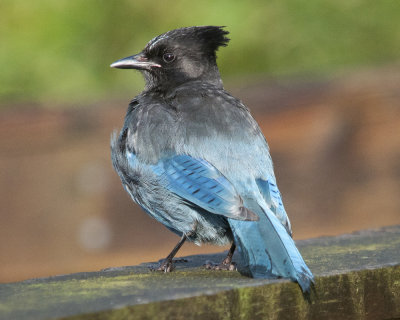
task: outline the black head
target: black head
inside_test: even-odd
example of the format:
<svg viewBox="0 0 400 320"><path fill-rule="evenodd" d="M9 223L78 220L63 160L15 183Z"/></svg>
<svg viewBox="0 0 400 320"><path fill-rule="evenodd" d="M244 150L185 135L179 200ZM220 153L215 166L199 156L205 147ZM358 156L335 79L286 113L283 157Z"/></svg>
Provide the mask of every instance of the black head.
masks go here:
<svg viewBox="0 0 400 320"><path fill-rule="evenodd" d="M211 26L202 26L200 27L189 27L173 30L156 37L147 44L143 51L138 54L119 60L113 63L111 67L127 69L138 69L144 74L146 81L146 88L148 89L157 87L166 89L171 87L175 87L188 81L197 80L201 80L211 82L222 87L222 84L216 62L216 52L220 46L226 46L229 40L226 36L229 32L223 30L223 27Z"/></svg>

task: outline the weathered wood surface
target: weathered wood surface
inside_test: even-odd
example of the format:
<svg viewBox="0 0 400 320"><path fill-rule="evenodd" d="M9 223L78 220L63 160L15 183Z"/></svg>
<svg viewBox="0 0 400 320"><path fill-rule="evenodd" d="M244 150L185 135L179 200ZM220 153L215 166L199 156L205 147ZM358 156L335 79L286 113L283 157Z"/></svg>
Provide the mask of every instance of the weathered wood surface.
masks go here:
<svg viewBox="0 0 400 320"><path fill-rule="evenodd" d="M147 263L139 266L116 268L95 272L73 274L0 285L0 319L47 319L57 318L80 319L231 319L387 319L400 318L400 226L393 226L375 230L367 230L337 237L328 237L298 241L298 245L306 261L316 277L315 290L308 299L303 296L297 284L284 280L259 280L243 277L238 272L218 271L208 271L201 267L206 260L220 261L224 254L192 256L187 257L188 262L177 263L177 268L173 273L167 274L150 272Z"/></svg>

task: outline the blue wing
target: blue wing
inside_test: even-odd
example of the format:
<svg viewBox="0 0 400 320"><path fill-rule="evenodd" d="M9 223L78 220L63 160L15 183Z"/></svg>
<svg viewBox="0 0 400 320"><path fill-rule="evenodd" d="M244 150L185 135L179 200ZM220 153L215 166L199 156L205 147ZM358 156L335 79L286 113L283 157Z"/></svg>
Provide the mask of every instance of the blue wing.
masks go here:
<svg viewBox="0 0 400 320"><path fill-rule="evenodd" d="M257 221L259 217L243 205L243 201L231 183L226 179L224 175L208 162L201 159L197 159L187 155L176 155L162 159L156 164L150 166L152 170L163 182L166 188L179 196L185 200L215 214L222 215L230 219ZM128 153L128 159L134 157L134 154Z"/></svg>

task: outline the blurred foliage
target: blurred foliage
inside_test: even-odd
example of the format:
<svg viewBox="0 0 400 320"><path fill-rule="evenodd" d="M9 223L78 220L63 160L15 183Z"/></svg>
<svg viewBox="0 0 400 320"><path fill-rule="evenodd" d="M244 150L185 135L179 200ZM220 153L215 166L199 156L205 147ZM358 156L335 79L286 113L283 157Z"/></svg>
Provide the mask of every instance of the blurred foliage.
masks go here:
<svg viewBox="0 0 400 320"><path fill-rule="evenodd" d="M38 0L33 1L11 0L0 0L0 101L40 101L48 103L90 101L116 97L125 94L132 96L144 86L138 73L110 69L109 64L118 59L140 51L151 38L168 30L183 26L200 25L225 25L231 33L230 49L221 49L219 63L224 77L267 73L275 75L302 73L324 73L343 68L373 65L398 61L400 57L400 0L373 1L369 0L296 0L214 1L210 0L198 1L178 0L174 1Z"/></svg>

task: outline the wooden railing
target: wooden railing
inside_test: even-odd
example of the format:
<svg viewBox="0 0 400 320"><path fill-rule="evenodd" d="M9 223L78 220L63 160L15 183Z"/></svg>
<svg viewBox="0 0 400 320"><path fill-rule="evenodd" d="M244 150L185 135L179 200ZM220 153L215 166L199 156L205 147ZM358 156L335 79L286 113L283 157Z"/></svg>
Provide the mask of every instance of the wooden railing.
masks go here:
<svg viewBox="0 0 400 320"><path fill-rule="evenodd" d="M237 272L205 270L202 266L206 260L220 261L224 254L191 256L186 258L187 262L178 263L175 271L169 274L150 272L147 264L138 266L107 269L99 272L80 273L55 277L30 280L16 283L0 284L0 319L46 319L50 318L85 319L285 319L389 319L400 318L400 226L393 226L375 230L366 230L336 237L327 237L298 241L299 248L316 278L315 289L308 298L303 295L297 284L283 279L275 280L257 280L244 277Z"/></svg>

